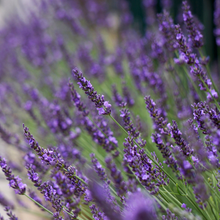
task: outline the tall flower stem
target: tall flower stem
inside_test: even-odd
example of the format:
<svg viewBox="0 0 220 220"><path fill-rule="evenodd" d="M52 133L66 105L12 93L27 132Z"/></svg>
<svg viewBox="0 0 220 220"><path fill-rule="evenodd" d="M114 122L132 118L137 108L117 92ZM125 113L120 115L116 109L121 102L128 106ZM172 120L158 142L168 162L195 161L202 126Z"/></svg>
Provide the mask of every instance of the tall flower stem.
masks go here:
<svg viewBox="0 0 220 220"><path fill-rule="evenodd" d="M207 185L215 195L215 196L219 197L218 198L220 202L220 197L213 188L211 185L210 187L210 185L206 179L204 178L205 181Z"/></svg>
<svg viewBox="0 0 220 220"><path fill-rule="evenodd" d="M177 205L178 203L181 208L182 203L181 205L180 201L175 198L172 194L171 192L170 194L169 190L168 192L164 186L163 189L164 189L166 193L168 193L171 197L176 203Z"/></svg>
<svg viewBox="0 0 220 220"><path fill-rule="evenodd" d="M26 194L23 195L25 196L39 206L51 215L53 215L53 212L52 212L46 208L36 201Z"/></svg>

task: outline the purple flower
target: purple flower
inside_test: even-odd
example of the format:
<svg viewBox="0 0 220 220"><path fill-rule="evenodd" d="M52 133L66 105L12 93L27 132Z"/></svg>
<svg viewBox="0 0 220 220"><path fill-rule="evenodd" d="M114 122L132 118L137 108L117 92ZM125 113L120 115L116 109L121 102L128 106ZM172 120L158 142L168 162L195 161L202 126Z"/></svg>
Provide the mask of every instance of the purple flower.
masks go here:
<svg viewBox="0 0 220 220"><path fill-rule="evenodd" d="M191 51L186 44L186 40L181 30L180 25L175 25L175 27L176 39L179 46L180 51L184 54L185 60L187 64L193 64L195 61L195 55L191 53Z"/></svg>
<svg viewBox="0 0 220 220"><path fill-rule="evenodd" d="M126 219L133 220L154 220L158 219L156 212L156 204L154 200L150 196L146 197L145 195L140 192L137 192L133 194L128 198L127 206L124 211L124 215L123 220L128 220Z"/></svg>
<svg viewBox="0 0 220 220"><path fill-rule="evenodd" d="M185 55L184 54L180 54L179 58L174 58L174 60L175 64L179 65L183 65L186 61L185 60Z"/></svg>
<svg viewBox="0 0 220 220"><path fill-rule="evenodd" d="M138 149L137 145L133 143L135 142L133 137L129 137L125 139L124 146L124 150L125 154L124 155L124 159L131 169L136 176L144 187L152 194L157 194L159 190L159 186L163 185L167 185L168 184L164 181L166 180L166 175L156 166L154 167L151 160L149 159L147 155L143 149ZM156 161L157 159L155 154L152 155ZM159 166L162 166L161 162Z"/></svg>
<svg viewBox="0 0 220 220"><path fill-rule="evenodd" d="M101 108L97 108L99 116L100 115L109 115L111 112L111 103L110 105L108 101L105 101L102 107Z"/></svg>
<svg viewBox="0 0 220 220"><path fill-rule="evenodd" d="M180 206L185 209L187 208L185 207L187 207L185 203L184 203Z"/></svg>
<svg viewBox="0 0 220 220"><path fill-rule="evenodd" d="M161 116L164 116L161 113L160 109L158 109L157 110L156 105L152 98L149 96L147 96L143 99L145 99L146 107L147 108L154 123L155 130L158 131L162 132L164 134L169 134L169 132L167 128L166 129L167 121L167 120Z"/></svg>
<svg viewBox="0 0 220 220"><path fill-rule="evenodd" d="M196 77L199 82L199 83L200 90L208 91L208 89L211 89L211 83L210 79L208 79L207 75L201 64L195 54L193 54L189 48L186 43L185 37L183 35L181 30L180 25L176 25L175 28L177 41L179 45L179 49L182 53L184 55L185 61L186 63L190 65L190 73L194 76Z"/></svg>
<svg viewBox="0 0 220 220"><path fill-rule="evenodd" d="M77 70L78 69L72 69L73 75L77 80L80 88L82 88L82 89L91 101L95 103L95 105L99 111L99 114L107 114L107 115L111 113L111 105L107 102L104 99L104 95L99 95L94 89L91 83L84 77L83 77L82 73Z"/></svg>
<svg viewBox="0 0 220 220"><path fill-rule="evenodd" d="M187 160L183 161L183 166L184 170L187 170L192 169L192 165L187 161L185 161Z"/></svg>

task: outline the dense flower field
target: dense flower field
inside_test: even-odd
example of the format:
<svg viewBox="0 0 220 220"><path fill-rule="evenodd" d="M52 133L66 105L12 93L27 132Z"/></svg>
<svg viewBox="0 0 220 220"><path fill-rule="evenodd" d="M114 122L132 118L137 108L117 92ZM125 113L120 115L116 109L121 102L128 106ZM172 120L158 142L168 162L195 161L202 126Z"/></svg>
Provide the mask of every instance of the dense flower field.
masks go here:
<svg viewBox="0 0 220 220"><path fill-rule="evenodd" d="M220 219L220 193L220 127L219 76L209 64L209 60L204 51L203 27L192 14L188 2L183 0L179 23L175 25L169 11L171 1L162 1L163 12L157 15L155 11L155 1L143 0L148 28L145 35L141 36L132 25L133 19L126 1L120 0L116 8L106 0L43 0L38 6L37 10L27 11L25 17L14 16L8 19L6 25L0 31L0 136L6 145L5 154L0 156L0 165L10 187L14 189L18 202L20 197L25 196L36 206L43 219L116 220L145 220L158 219L169 220ZM15 220L17 203L6 199L0 188L0 202L10 219ZM220 47L220 1L216 0L214 17L216 41ZM29 204L20 203L18 205L28 210ZM12 157L11 150L17 155Z"/></svg>

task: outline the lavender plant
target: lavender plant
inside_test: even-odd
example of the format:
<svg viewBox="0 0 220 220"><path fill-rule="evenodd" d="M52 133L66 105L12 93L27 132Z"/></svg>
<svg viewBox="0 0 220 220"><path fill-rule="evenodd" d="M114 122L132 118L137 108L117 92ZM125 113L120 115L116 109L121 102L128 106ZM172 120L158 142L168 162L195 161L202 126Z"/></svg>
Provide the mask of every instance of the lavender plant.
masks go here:
<svg viewBox="0 0 220 220"><path fill-rule="evenodd" d="M109 1L88 0L44 0L39 3L37 10L27 12L25 21L15 14L1 30L0 47L0 138L5 147L1 149L0 165L10 187L14 189L16 198L25 197L23 204L7 200L4 193L0 191L0 202L10 219L18 219L16 211L19 207L30 212L29 201L36 205L38 211L44 219L114 220L187 219L219 219L220 191L219 157L220 153L220 111L218 82L220 78L210 71L207 57L203 55L202 48L205 42L200 28L195 20L187 1L182 2L183 24L175 24L169 12L171 1L163 1L163 13L156 15L155 7L156 1L145 0L143 4L146 12L146 22L151 25L143 37L131 27L133 19L126 1L120 0L119 9L113 12ZM216 0L215 18L217 42L219 37L218 28L219 0ZM12 157L11 150L16 156Z"/></svg>

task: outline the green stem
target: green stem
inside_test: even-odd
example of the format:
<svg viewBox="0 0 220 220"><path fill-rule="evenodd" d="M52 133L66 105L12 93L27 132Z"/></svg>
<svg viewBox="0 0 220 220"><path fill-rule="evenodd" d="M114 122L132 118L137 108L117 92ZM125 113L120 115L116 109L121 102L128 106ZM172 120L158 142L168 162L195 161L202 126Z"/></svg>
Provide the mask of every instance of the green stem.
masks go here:
<svg viewBox="0 0 220 220"><path fill-rule="evenodd" d="M162 192L170 194L173 199L176 200L177 204L178 202L181 207L182 204L178 201L180 200L178 200L174 197L172 195L187 196L187 194L181 195L177 193L172 193L168 191L164 186L163 189L166 190Z"/></svg>
<svg viewBox="0 0 220 220"><path fill-rule="evenodd" d="M208 212L206 207L205 209L204 207L204 210L206 214L208 217L208 219L214 219L212 218L211 217ZM213 213L213 210L208 201L207 201L212 211ZM214 213L213 214L215 217Z"/></svg>
<svg viewBox="0 0 220 220"><path fill-rule="evenodd" d="M108 116L121 128L126 135L128 135L127 131L116 121L114 117L113 118L111 114Z"/></svg>
<svg viewBox="0 0 220 220"><path fill-rule="evenodd" d="M63 207L62 206L62 210L72 217L74 217L74 215L69 212Z"/></svg>
<svg viewBox="0 0 220 220"><path fill-rule="evenodd" d="M46 208L36 201L26 194L23 195L25 196L31 200L32 201L43 209L50 214L53 215L53 212L52 212Z"/></svg>
<svg viewBox="0 0 220 220"><path fill-rule="evenodd" d="M212 212L213 216L215 216L215 219L218 220L218 218L215 214L213 210L212 206L209 201L207 201L209 205ZM208 213L207 212L207 214L208 214ZM211 218L210 217L210 219L211 219Z"/></svg>
<svg viewBox="0 0 220 220"><path fill-rule="evenodd" d="M208 186L211 190L211 192L212 190L214 194L218 197L218 198L220 202L220 197L216 192L210 185L206 179L204 178L205 181Z"/></svg>
<svg viewBox="0 0 220 220"><path fill-rule="evenodd" d="M202 209L199 209L197 205L191 198L187 196L188 199L191 203L191 205L192 203L194 207L199 210L199 211L202 215L204 218L205 219L209 220L207 218L201 210ZM181 187L180 189L182 190Z"/></svg>

